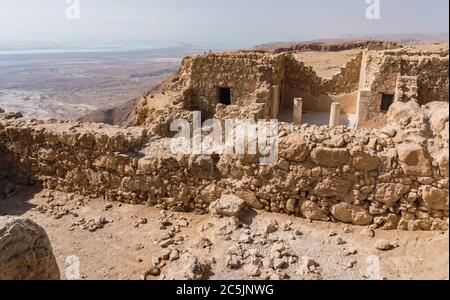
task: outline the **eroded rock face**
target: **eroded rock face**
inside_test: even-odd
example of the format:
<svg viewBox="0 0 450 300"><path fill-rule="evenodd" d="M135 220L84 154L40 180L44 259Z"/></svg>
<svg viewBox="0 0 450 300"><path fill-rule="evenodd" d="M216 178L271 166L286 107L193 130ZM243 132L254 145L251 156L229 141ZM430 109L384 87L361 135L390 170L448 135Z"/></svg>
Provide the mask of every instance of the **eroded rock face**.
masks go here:
<svg viewBox="0 0 450 300"><path fill-rule="evenodd" d="M0 217L0 280L60 280L60 272L47 235L42 228L30 220L14 217Z"/></svg>

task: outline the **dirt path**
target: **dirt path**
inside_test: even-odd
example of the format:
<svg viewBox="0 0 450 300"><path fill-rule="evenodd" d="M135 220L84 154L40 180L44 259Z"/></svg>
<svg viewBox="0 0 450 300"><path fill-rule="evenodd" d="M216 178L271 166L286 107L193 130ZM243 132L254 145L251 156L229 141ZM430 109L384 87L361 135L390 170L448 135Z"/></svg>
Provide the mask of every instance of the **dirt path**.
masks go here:
<svg viewBox="0 0 450 300"><path fill-rule="evenodd" d="M449 233L429 232L375 231L375 237L369 237L364 228L337 224L314 222L282 215L277 215L257 212L240 228L233 228L232 219L219 219L191 214L162 212L155 208L114 203L109 205L99 200L91 200L61 193L51 193L33 188L23 188L18 194L6 200L0 200L0 215L17 215L32 219L46 229L51 241L64 279L69 256L79 257L81 278L86 279L142 279L155 259L176 249L181 254L188 250L202 261L207 261L211 268L209 279L251 279L252 266L260 262L262 274L255 278L330 279L364 279L373 278L400 279L449 279ZM385 252L375 249L375 243L381 239L398 244L397 248ZM298 273L305 255L317 265L305 274ZM166 234L174 232L173 243L166 248L160 246ZM162 275L176 260L159 262ZM264 232L271 223L276 224L276 231L270 234ZM264 266L270 259L281 266L270 268ZM285 254L273 254L281 244ZM237 256L233 253L240 249L245 253ZM158 275L150 278L157 279Z"/></svg>

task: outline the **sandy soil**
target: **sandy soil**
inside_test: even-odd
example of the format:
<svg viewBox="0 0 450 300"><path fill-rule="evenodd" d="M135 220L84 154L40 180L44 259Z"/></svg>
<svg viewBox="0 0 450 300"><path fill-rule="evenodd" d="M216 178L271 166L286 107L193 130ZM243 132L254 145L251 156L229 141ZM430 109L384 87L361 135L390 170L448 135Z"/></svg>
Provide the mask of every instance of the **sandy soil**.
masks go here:
<svg viewBox="0 0 450 300"><path fill-rule="evenodd" d="M183 220L187 226L182 227L178 235L185 239L176 246L180 252L189 251L201 259L212 261L211 279L249 279L244 267L234 270L225 267L227 249L238 244L238 240L243 233L258 232L271 220L275 219L281 228L267 237L267 245L255 243L246 244L247 249L257 249L264 258L271 255L270 247L273 243L280 242L286 245L299 257L307 256L319 263L320 279L366 279L378 269L380 278L391 279L449 279L449 233L435 232L421 232L377 231L372 238L362 232L364 228L328 223L315 222L287 216L255 212L249 216L243 228L233 231L228 240L221 237L216 225L223 221L206 215L201 216L192 214L166 212L169 220ZM51 240L63 278L66 272L66 259L71 256L78 256L81 264L80 269L82 279L142 279L144 273L148 270L153 258L159 256L163 250L156 242L165 231L160 223L161 211L157 209L138 205L123 205L115 203L107 207L105 202L97 199L86 199L71 195L54 192L54 200L48 200L48 192L35 188L21 188L17 194L6 200L0 200L0 215L16 215L30 218L42 226L47 232ZM81 228L78 223L83 219L88 220L103 217L109 222L104 227L93 232ZM374 245L380 238L396 243L400 246L392 251L383 252L376 250ZM299 265L291 262L285 272L293 279L304 279L295 275ZM213 245L204 248L198 244L203 238L208 239ZM289 220L293 223L285 231L281 229ZM161 271L163 272L173 263L167 262ZM54 207L52 214L48 210L50 206Z"/></svg>
<svg viewBox="0 0 450 300"><path fill-rule="evenodd" d="M350 50L335 52L300 52L294 53L294 57L299 61L303 62L307 65L312 66L314 71L316 72L318 76L327 79L331 79L333 75L340 73L340 68L346 64L349 61L356 57L362 50L357 49L355 50Z"/></svg>

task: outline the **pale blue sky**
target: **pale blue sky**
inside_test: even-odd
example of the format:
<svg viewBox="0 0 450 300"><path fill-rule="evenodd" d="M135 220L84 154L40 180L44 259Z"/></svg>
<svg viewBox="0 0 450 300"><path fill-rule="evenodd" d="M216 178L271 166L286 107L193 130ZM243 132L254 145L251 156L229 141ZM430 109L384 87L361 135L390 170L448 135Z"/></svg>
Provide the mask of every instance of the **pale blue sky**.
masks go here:
<svg viewBox="0 0 450 300"><path fill-rule="evenodd" d="M8 40L45 40L72 41L95 40L173 40L205 46L246 47L265 42L301 40L334 37L349 34L448 32L449 18L449 0L381 0L381 21L370 21L365 18L366 0L81 0L81 21L69 21L65 19L65 0L0 0L0 42Z"/></svg>

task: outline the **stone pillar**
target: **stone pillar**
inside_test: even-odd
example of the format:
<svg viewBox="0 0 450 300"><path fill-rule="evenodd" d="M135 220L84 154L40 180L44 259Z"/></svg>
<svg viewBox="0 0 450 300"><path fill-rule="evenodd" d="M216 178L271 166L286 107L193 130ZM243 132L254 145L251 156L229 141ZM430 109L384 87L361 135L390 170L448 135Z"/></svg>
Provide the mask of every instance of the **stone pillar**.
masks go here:
<svg viewBox="0 0 450 300"><path fill-rule="evenodd" d="M293 107L294 123L297 124L302 124L303 105L303 101L302 98L294 98L294 109Z"/></svg>
<svg viewBox="0 0 450 300"><path fill-rule="evenodd" d="M271 108L272 113L271 117L273 118L271 119L278 119L280 114L280 87L277 85L273 85L272 87L273 91L272 110Z"/></svg>
<svg viewBox="0 0 450 300"><path fill-rule="evenodd" d="M372 92L368 90L361 90L358 92L357 101L357 114L356 127L358 128L365 122L369 120L370 110L370 104L372 101Z"/></svg>
<svg viewBox="0 0 450 300"><path fill-rule="evenodd" d="M331 108L330 118L330 122L329 126L332 128L338 127L340 124L340 118L341 108L339 103L332 103Z"/></svg>

